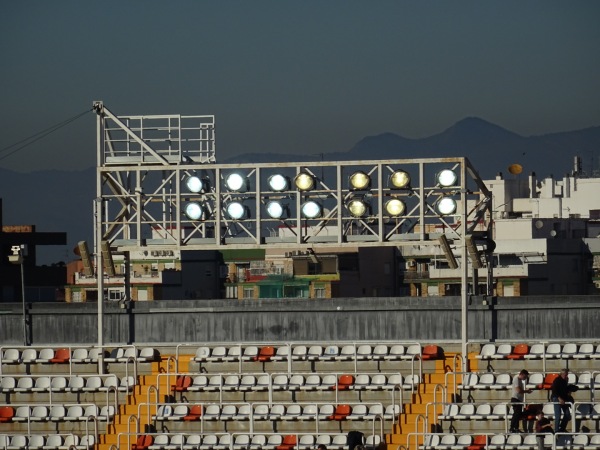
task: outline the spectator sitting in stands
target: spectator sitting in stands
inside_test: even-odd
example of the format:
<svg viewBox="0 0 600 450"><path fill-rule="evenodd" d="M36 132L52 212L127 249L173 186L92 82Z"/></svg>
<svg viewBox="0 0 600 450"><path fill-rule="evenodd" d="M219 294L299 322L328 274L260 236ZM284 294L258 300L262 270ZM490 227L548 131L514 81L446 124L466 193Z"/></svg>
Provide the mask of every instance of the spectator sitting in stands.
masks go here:
<svg viewBox="0 0 600 450"><path fill-rule="evenodd" d="M544 433L554 433L549 419L545 418L544 414L541 410L536 417L535 430L538 450L545 450L544 443Z"/></svg>

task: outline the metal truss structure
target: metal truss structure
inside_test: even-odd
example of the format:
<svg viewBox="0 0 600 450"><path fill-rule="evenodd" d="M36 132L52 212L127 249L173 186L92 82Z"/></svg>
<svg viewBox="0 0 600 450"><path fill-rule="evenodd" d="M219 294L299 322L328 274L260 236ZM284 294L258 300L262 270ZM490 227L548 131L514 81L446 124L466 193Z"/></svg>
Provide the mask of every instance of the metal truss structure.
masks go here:
<svg viewBox="0 0 600 450"><path fill-rule="evenodd" d="M467 158L406 159L250 164L216 164L214 116L116 116L100 102L93 102L97 115L97 187L95 231L96 274L104 273L102 252L130 252L146 248L156 250L208 250L276 247L295 249L422 245L441 245L454 268L459 268L448 241L459 251L461 280L463 364L466 364L467 338L467 296L468 266L480 267L481 261L473 256L477 251L477 238L486 237L492 199L490 193ZM102 344L102 301L99 301L99 345ZM103 292L103 276L97 276L98 292Z"/></svg>
<svg viewBox="0 0 600 450"><path fill-rule="evenodd" d="M215 164L214 116L151 116L117 117L98 101L94 106L98 114L98 210L102 241L107 241L114 251L129 251L147 247L177 250L212 250L224 248L255 248L269 246L298 249L318 247L397 246L416 243L437 245L437 236L444 234L451 240L460 240L482 223L490 206L490 194L467 158L413 159L330 162L246 164ZM443 170L451 170L457 177L451 184L441 185L436 176ZM454 199L456 207L448 213L440 213L439 204L444 199ZM199 183L200 189L189 189L190 178ZM271 185L274 176L283 184L275 188ZM230 212L231 203L236 203L237 215ZM231 176L236 177L237 186L229 186ZM299 188L299 177L310 184ZM196 209L196 217L186 212L190 207ZM313 214L306 214L305 207L313 207ZM278 214L271 212L274 203ZM356 183L357 174L362 178Z"/></svg>

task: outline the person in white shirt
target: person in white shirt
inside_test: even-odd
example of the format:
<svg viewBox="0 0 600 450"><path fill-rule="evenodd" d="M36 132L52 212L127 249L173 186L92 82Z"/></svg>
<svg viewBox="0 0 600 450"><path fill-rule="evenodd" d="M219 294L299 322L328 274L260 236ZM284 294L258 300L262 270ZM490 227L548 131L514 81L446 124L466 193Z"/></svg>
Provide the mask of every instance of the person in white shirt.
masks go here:
<svg viewBox="0 0 600 450"><path fill-rule="evenodd" d="M519 421L521 418L523 411L524 394L533 392L531 389L527 390L525 388L525 382L529 375L528 370L523 369L518 374L513 377L512 383L511 404L512 402L513 413L510 425L510 432L515 433L520 432L519 427Z"/></svg>

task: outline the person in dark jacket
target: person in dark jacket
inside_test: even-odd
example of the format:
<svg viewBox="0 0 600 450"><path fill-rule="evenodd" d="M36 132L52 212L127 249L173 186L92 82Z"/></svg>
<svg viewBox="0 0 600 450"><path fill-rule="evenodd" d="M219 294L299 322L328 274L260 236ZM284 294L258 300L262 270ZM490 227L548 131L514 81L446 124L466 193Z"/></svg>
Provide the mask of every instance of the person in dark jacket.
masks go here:
<svg viewBox="0 0 600 450"><path fill-rule="evenodd" d="M551 399L554 404L555 425L554 428L557 432L566 432L566 427L571 418L570 407L569 403L573 402L567 379L568 379L568 369L562 369L558 377L553 382L551 388Z"/></svg>
<svg viewBox="0 0 600 450"><path fill-rule="evenodd" d="M535 430L538 450L545 450L544 443L544 433L554 433L549 419L545 418L544 413L540 411L536 417Z"/></svg>

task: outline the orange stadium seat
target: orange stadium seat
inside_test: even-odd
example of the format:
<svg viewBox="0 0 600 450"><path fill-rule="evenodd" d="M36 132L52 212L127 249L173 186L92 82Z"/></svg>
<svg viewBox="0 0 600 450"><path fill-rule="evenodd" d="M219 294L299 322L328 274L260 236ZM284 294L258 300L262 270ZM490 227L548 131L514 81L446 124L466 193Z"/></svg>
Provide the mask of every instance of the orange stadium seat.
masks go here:
<svg viewBox="0 0 600 450"><path fill-rule="evenodd" d="M0 408L0 423L2 423L11 422L15 414L15 411L13 407L9 406L3 406L1 407Z"/></svg>
<svg viewBox="0 0 600 450"><path fill-rule="evenodd" d="M291 450L295 448L297 444L297 440L296 435L285 435L284 437L283 435L282 443L276 447L276 450Z"/></svg>
<svg viewBox="0 0 600 450"><path fill-rule="evenodd" d="M520 360L525 358L525 357L529 352L529 346L526 344L517 344L512 351L511 354L507 356L507 359L516 360Z"/></svg>
<svg viewBox="0 0 600 450"><path fill-rule="evenodd" d="M467 447L467 450L482 450L487 446L488 442L488 437L485 435L476 435L473 440L472 444Z"/></svg>
<svg viewBox="0 0 600 450"><path fill-rule="evenodd" d="M423 360L431 360L440 358L442 354L442 351L440 347L436 345L428 345L423 348L423 349L421 357Z"/></svg>
<svg viewBox="0 0 600 450"><path fill-rule="evenodd" d="M329 420L334 420L339 421L346 420L347 416L351 414L351 408L348 404L337 405L336 407L333 414L328 417Z"/></svg>
<svg viewBox="0 0 600 450"><path fill-rule="evenodd" d="M173 392L184 392L188 390L192 383L192 379L190 376L186 375L178 375L176 380L176 384L172 385L171 387Z"/></svg>
<svg viewBox="0 0 600 450"><path fill-rule="evenodd" d="M271 360L271 359L275 354L275 348L272 346L268 346L264 347L260 347L258 355L254 356L253 359L255 361L266 362Z"/></svg>
<svg viewBox="0 0 600 450"><path fill-rule="evenodd" d="M140 435L137 440L136 443L132 444L131 449L132 450L146 450L153 444L154 440L153 436L151 435Z"/></svg>
<svg viewBox="0 0 600 450"><path fill-rule="evenodd" d="M54 357L50 359L50 363L68 363L72 354L68 348L60 348L55 351L54 356Z"/></svg>
<svg viewBox="0 0 600 450"><path fill-rule="evenodd" d="M347 390L351 389L354 384L354 376L352 375L340 375L337 384L337 389L338 391Z"/></svg>
<svg viewBox="0 0 600 450"><path fill-rule="evenodd" d="M537 386L538 389L541 389L550 390L553 382L559 375L558 373L549 373L551 374L546 374L543 381L540 385Z"/></svg>
<svg viewBox="0 0 600 450"><path fill-rule="evenodd" d="M188 414L182 418L185 421L194 421L201 420L203 409L202 405L193 405L190 409Z"/></svg>

